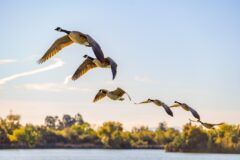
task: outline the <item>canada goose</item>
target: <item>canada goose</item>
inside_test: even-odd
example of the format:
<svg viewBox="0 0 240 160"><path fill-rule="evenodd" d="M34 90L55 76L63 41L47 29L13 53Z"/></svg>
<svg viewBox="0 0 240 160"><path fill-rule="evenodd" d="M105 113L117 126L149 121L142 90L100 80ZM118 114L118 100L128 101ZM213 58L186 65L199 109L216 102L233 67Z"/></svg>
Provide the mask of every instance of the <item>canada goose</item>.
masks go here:
<svg viewBox="0 0 240 160"><path fill-rule="evenodd" d="M211 129L216 129L213 127L221 125L225 124L222 122L223 123L214 124L202 122L202 121L198 119L197 121L196 121L189 119L191 122L195 122L202 123L200 124L206 128Z"/></svg>
<svg viewBox="0 0 240 160"><path fill-rule="evenodd" d="M177 101L174 102L175 104L169 107L171 108L178 107L182 107L184 110L189 111L190 111L195 118L200 120L200 117L196 110L195 110L186 104L185 103L181 103Z"/></svg>
<svg viewBox="0 0 240 160"><path fill-rule="evenodd" d="M113 91L109 91L105 89L100 89L94 99L93 102L97 102L98 101L106 96L111 99L114 100L118 100L122 101L125 99L121 97L125 94L127 94L128 97L131 102L131 97L122 89L121 88L117 88L117 89Z"/></svg>
<svg viewBox="0 0 240 160"><path fill-rule="evenodd" d="M134 103L136 104L140 104L153 103L158 106L162 106L163 107L167 114L173 117L173 113L170 108L170 107L166 105L166 104L159 100L155 99L156 100L150 99L147 100L139 103Z"/></svg>
<svg viewBox="0 0 240 160"><path fill-rule="evenodd" d="M95 59L87 55L82 56L85 58L86 58L84 62L80 65L73 75L72 78L72 80L76 80L81 76L88 72L90 70L97 67L104 68L111 68L113 77L111 78L113 79L115 78L117 71L117 66L116 62L109 57L106 58L105 57L103 62L99 61L97 58Z"/></svg>
<svg viewBox="0 0 240 160"><path fill-rule="evenodd" d="M71 45L72 43L76 43L84 45L88 47L92 47L94 53L98 60L102 62L103 60L104 62L104 55L98 43L89 35L76 31L68 31L63 29L59 27L58 27L54 30L68 34L56 40L52 45L42 57L38 62L40 64L44 62L55 55L62 49L67 46Z"/></svg>

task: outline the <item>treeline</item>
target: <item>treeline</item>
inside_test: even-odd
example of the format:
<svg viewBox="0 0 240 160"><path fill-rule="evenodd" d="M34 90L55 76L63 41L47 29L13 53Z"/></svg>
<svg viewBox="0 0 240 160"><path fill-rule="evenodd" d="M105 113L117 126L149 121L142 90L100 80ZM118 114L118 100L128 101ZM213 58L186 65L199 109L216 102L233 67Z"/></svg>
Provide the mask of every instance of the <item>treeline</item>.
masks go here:
<svg viewBox="0 0 240 160"><path fill-rule="evenodd" d="M44 125L39 126L30 124L21 125L19 115L10 114L5 118L0 118L0 147L3 148L163 148L167 144L173 141L174 137L179 136L179 131L173 128L168 128L166 123L160 123L158 128L153 131L148 128L144 126L140 127L135 127L130 131L124 131L122 124L118 122L106 122L101 126L94 130L89 123L85 122L80 114L76 114L75 116L67 115L67 114L60 118L56 116L46 116Z"/></svg>
<svg viewBox="0 0 240 160"><path fill-rule="evenodd" d="M228 153L240 153L240 130L239 125L233 125L225 124L220 126L216 129L207 130L202 127L197 126L190 123L184 125L183 130L178 136L174 138L174 140L165 146L166 151L177 152L197 152Z"/></svg>
<svg viewBox="0 0 240 160"><path fill-rule="evenodd" d="M0 118L0 148L117 148L121 149L134 148L153 148L166 149L166 151L183 152L213 152L240 153L240 131L238 127L234 125L223 125L219 128L214 130L206 130L202 128L188 123L183 127L183 131L181 132L173 128L167 127L166 122L159 123L159 125L154 131L145 126L135 127L130 131L125 131L121 123L117 122L105 122L99 127L95 129L88 123L83 120L81 114L77 114L73 116L67 114L60 118L56 116L47 116L45 119L45 124L39 126L30 124L22 125L20 122L20 115L10 114L5 118Z"/></svg>

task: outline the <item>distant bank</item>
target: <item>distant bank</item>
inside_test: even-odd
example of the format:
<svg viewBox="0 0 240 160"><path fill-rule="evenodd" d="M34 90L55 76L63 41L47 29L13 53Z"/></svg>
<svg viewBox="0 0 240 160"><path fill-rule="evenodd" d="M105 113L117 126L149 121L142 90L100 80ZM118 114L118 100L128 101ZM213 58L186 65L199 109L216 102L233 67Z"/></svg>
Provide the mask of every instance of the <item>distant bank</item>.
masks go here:
<svg viewBox="0 0 240 160"><path fill-rule="evenodd" d="M20 123L21 115L10 114L4 118L0 118L0 149L32 149L36 148L47 149L53 148L86 149L164 149L168 152L185 152L232 153L240 153L240 129L238 125L225 124L214 130L207 130L201 127L188 123L183 126L182 132L174 128L168 127L165 122L161 122L155 130L150 130L147 126L133 127L131 131L125 131L121 123L112 121L103 123L103 125L95 129L87 122L83 120L82 115L79 113L73 116L65 114L62 118L55 116L46 116L44 125L37 125L29 124L23 125Z"/></svg>

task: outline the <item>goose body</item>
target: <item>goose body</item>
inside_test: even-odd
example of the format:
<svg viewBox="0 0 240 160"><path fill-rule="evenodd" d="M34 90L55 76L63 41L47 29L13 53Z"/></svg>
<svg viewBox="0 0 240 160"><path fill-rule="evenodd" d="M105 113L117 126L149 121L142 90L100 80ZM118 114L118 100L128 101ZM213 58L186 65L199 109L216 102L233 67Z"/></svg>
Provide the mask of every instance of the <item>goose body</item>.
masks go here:
<svg viewBox="0 0 240 160"><path fill-rule="evenodd" d="M138 103L135 104L140 104L153 103L158 106L160 106L164 108L165 112L169 115L173 117L173 113L168 105L167 105L163 102L157 99L153 100L154 99L148 99L148 100Z"/></svg>
<svg viewBox="0 0 240 160"><path fill-rule="evenodd" d="M99 44L89 35L82 33L78 31L68 31L63 29L59 27L58 26L55 30L57 31L66 33L66 35L56 40L43 56L41 58L38 62L39 63L43 63L55 55L61 50L66 47L74 43L80 44L85 46L87 47L91 47L97 59L102 62L104 59L104 55Z"/></svg>
<svg viewBox="0 0 240 160"><path fill-rule="evenodd" d="M124 100L123 95L126 94L127 94L127 95L130 101L131 99L131 98L123 89L119 88L117 88L117 89L113 91L109 91L105 89L100 89L96 95L93 101L94 102L96 102L100 100L101 99L102 99L107 96L109 99L114 100L118 100L122 101Z"/></svg>
<svg viewBox="0 0 240 160"><path fill-rule="evenodd" d="M68 36L73 42L87 46L89 45L89 43L86 37L87 36L85 36L81 33L77 31L73 31L69 33Z"/></svg>
<svg viewBox="0 0 240 160"><path fill-rule="evenodd" d="M180 107L184 109L186 111L190 111L195 118L199 120L200 120L200 116L196 110L195 110L185 103L181 103L177 101L175 101L175 104L169 107L171 108Z"/></svg>
<svg viewBox="0 0 240 160"><path fill-rule="evenodd" d="M120 96L115 94L112 92L107 92L106 96L112 100L123 100Z"/></svg>
<svg viewBox="0 0 240 160"><path fill-rule="evenodd" d="M80 77L86 73L90 70L94 69L95 68L111 68L112 74L112 79L115 79L117 72L117 66L116 62L109 57L103 59L105 60L101 61L96 58L93 58L89 56L85 55L84 56L85 60L78 68L75 72L72 77L72 80L76 80Z"/></svg>
<svg viewBox="0 0 240 160"><path fill-rule="evenodd" d="M92 61L97 67L102 68L111 68L111 63L110 65L109 57L106 58L102 61L104 62L102 62L97 59L92 60Z"/></svg>

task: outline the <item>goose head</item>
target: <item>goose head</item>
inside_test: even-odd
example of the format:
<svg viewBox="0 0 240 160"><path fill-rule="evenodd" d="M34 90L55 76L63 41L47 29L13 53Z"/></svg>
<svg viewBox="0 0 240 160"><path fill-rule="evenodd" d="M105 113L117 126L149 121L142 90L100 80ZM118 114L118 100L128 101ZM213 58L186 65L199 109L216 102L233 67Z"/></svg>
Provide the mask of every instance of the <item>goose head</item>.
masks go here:
<svg viewBox="0 0 240 160"><path fill-rule="evenodd" d="M181 105L183 103L177 102L179 101L175 101L173 102Z"/></svg>
<svg viewBox="0 0 240 160"><path fill-rule="evenodd" d="M152 102L155 101L149 98L147 101L148 102Z"/></svg>
<svg viewBox="0 0 240 160"><path fill-rule="evenodd" d="M107 90L103 89L101 89L100 88L99 93L103 93L106 94L107 92Z"/></svg>
<svg viewBox="0 0 240 160"><path fill-rule="evenodd" d="M88 54L87 56L86 54L82 57L87 58L88 58Z"/></svg>
<svg viewBox="0 0 240 160"><path fill-rule="evenodd" d="M54 30L61 32L62 30L62 28L58 27Z"/></svg>

